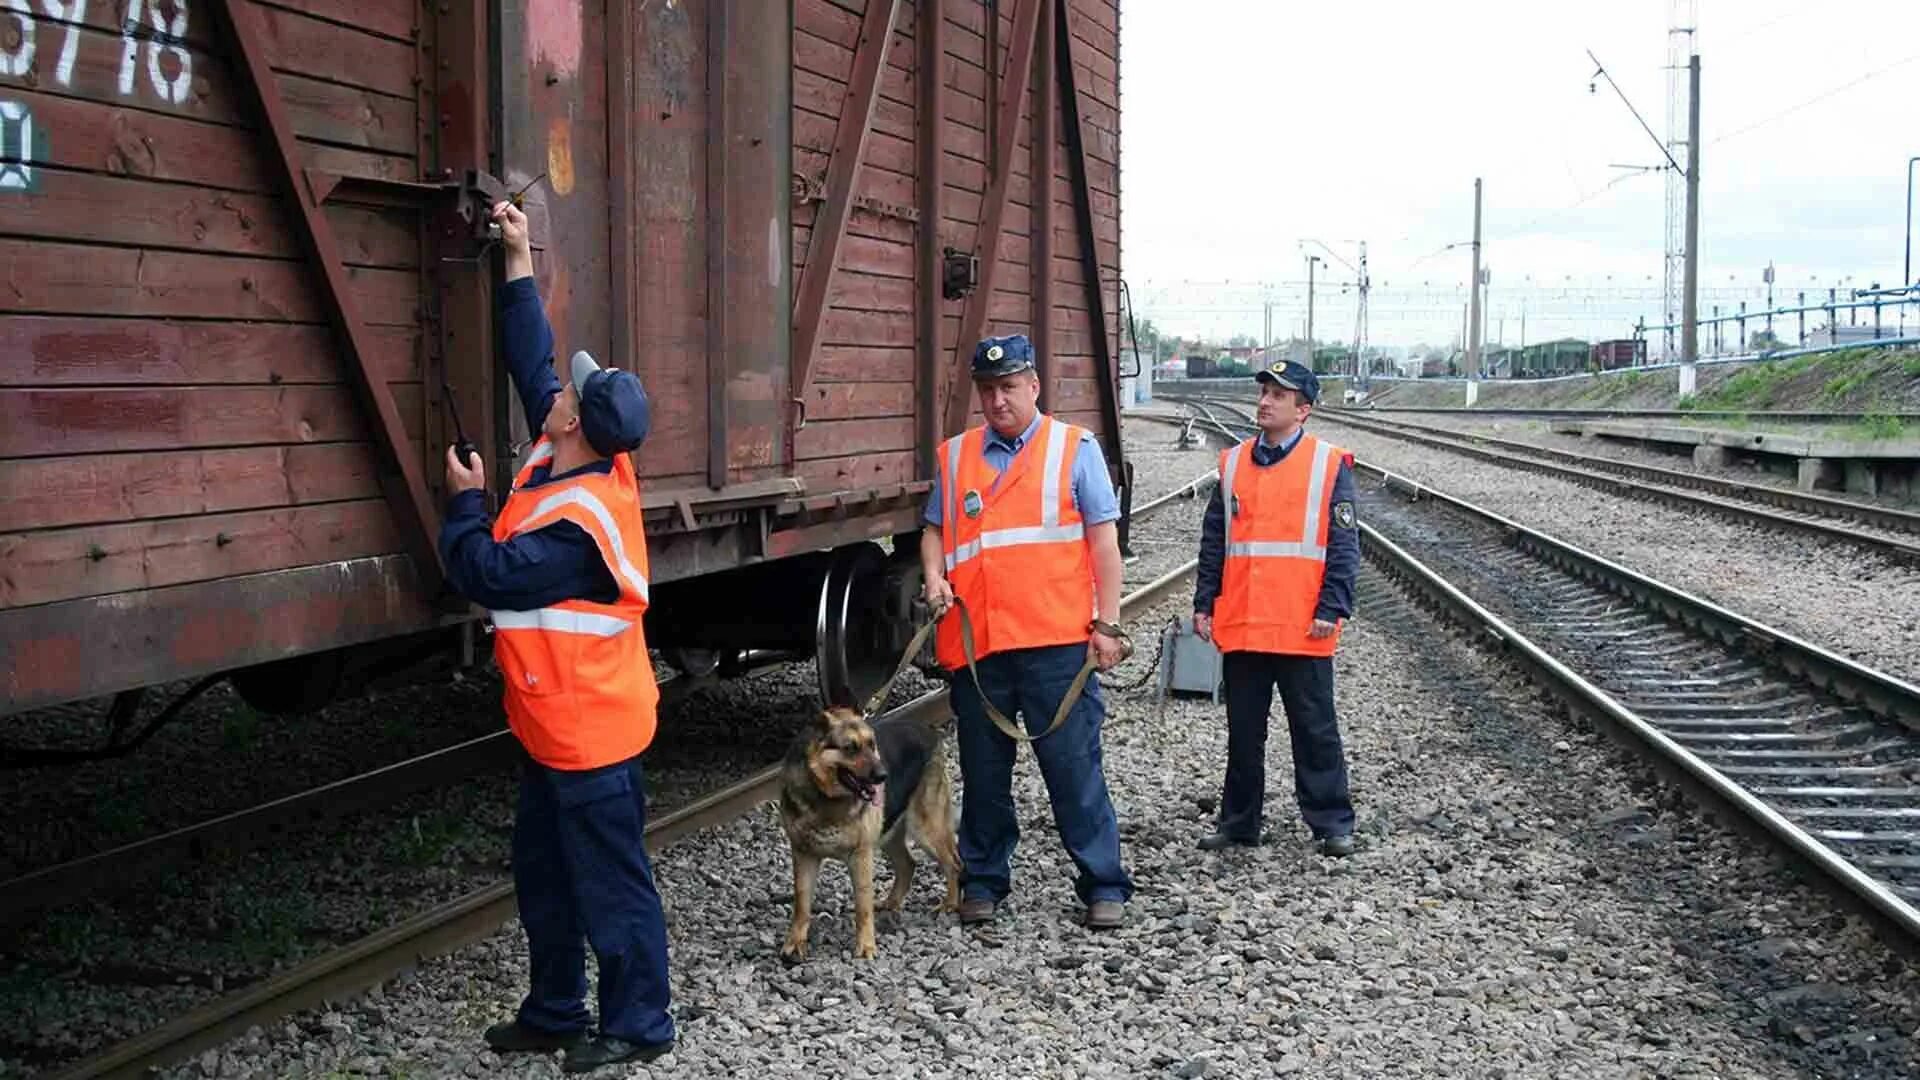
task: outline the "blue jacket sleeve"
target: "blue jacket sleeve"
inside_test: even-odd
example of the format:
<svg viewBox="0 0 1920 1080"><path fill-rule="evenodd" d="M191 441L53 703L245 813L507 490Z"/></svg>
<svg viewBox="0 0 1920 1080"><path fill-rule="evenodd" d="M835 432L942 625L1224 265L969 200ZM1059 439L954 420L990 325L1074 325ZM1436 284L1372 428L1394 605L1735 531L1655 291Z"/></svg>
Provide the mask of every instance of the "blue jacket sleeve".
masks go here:
<svg viewBox="0 0 1920 1080"><path fill-rule="evenodd" d="M1196 613L1211 615L1221 588L1225 541L1225 512L1219 486L1215 484L1203 518L1198 562L1195 574L1196 585L1193 609Z"/></svg>
<svg viewBox="0 0 1920 1080"><path fill-rule="evenodd" d="M540 432L555 397L561 392L562 386L552 364L554 336L540 299L534 278L527 277L508 282L499 291L503 344L508 371L522 403L531 434Z"/></svg>
<svg viewBox="0 0 1920 1080"><path fill-rule="evenodd" d="M573 522L559 521L501 543L493 540L483 492L476 489L458 493L449 502L438 543L450 582L463 597L489 610L530 610L546 607L567 599L582 599L611 604L619 595L611 573L591 537Z"/></svg>
<svg viewBox="0 0 1920 1080"><path fill-rule="evenodd" d="M1343 462L1337 474L1327 509L1329 525L1327 554L1323 582L1315 613L1315 618L1329 621L1351 617L1354 609L1354 589L1361 558L1354 484L1350 465Z"/></svg>

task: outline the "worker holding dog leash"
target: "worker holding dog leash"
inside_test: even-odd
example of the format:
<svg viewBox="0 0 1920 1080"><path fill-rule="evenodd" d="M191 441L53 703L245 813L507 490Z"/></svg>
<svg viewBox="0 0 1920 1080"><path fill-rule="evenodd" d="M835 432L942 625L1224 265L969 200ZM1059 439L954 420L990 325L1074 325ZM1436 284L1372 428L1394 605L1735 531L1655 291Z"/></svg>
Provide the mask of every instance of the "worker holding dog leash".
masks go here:
<svg viewBox="0 0 1920 1080"><path fill-rule="evenodd" d="M942 443L924 515L921 552L927 603L939 618L935 655L951 680L963 790L958 845L964 873L959 919L964 925L989 922L1010 890L1010 862L1019 834L1010 781L1017 743L1030 742L1048 791L1058 832L1079 871L1075 884L1090 929L1119 927L1134 886L1122 863L1116 816L1104 777L1101 741L1104 706L1094 669L1107 670L1126 657L1125 635L1117 627L1123 575L1116 525L1120 509L1098 445L1090 433L1038 411L1040 386L1028 337L1015 335L978 342L971 371L986 423ZM1023 715L1024 731L1007 718Z"/></svg>
<svg viewBox="0 0 1920 1080"><path fill-rule="evenodd" d="M1305 433L1303 425L1319 398L1319 381L1308 366L1284 360L1255 373L1262 392L1256 416L1261 434L1221 453L1219 481L1203 520L1194 605L1195 632L1220 648L1228 714L1228 761L1215 832L1198 843L1205 851L1260 844L1265 784L1265 748L1273 689L1279 689L1290 730L1297 802L1322 854L1344 856L1352 853L1354 820L1345 757L1333 706L1333 660L1343 619L1351 615L1360 554L1350 454Z"/></svg>
<svg viewBox="0 0 1920 1080"><path fill-rule="evenodd" d="M507 253L501 317L507 365L536 439L496 522L487 522L484 463L467 447L450 447L446 467L450 501L439 542L449 581L464 597L489 609L509 725L527 752L511 844L519 915L528 938L531 988L513 1020L489 1027L485 1042L499 1052L564 1050L567 1073L659 1057L674 1046L664 913L644 844L646 801L640 757L654 736L658 693L643 631L649 567L637 475L628 455L644 441L650 426L650 407L639 379L630 371L603 369L585 351L573 354L564 385L550 364L554 338L535 286L526 215L505 200L492 209ZM598 1036L586 1000L585 947L590 943L598 960Z"/></svg>

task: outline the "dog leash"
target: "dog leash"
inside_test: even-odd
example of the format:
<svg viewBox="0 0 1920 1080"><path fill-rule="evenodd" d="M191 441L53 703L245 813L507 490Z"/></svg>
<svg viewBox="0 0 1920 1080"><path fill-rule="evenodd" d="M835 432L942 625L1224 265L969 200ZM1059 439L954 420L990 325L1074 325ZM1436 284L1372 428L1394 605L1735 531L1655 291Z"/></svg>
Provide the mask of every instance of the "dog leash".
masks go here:
<svg viewBox="0 0 1920 1080"><path fill-rule="evenodd" d="M955 595L952 602L961 619L961 643L967 669L988 718L1008 737L1021 742L1034 742L1051 734L1062 725L1082 695L1089 680L1097 669L1097 660L1091 649L1069 687L1048 727L1038 735L1029 735L997 709L985 693L978 678L973 625L965 601ZM863 714L873 716L894 686L913 662L941 620L941 616L931 616L917 628L894 673L866 703ZM1131 657L1134 651L1133 641L1124 631L1114 627L1122 648L1121 663Z"/></svg>

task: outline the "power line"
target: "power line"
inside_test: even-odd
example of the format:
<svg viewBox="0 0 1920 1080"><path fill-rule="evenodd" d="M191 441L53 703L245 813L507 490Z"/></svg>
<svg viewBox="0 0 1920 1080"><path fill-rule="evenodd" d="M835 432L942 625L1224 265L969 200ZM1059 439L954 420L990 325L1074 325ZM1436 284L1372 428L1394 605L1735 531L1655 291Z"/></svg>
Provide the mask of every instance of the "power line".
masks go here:
<svg viewBox="0 0 1920 1080"><path fill-rule="evenodd" d="M1709 141L1706 145L1715 145L1738 137L1771 124L1803 109L1828 99L1874 78L1920 59L1920 54L1913 54L1886 66L1866 73L1849 82L1823 92L1773 115L1732 132Z"/></svg>

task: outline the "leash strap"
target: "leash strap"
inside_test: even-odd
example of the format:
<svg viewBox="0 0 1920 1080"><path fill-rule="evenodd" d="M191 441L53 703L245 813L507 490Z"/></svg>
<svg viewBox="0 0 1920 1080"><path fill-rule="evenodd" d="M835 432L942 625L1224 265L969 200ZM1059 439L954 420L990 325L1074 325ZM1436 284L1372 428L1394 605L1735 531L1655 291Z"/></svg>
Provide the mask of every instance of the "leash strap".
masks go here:
<svg viewBox="0 0 1920 1080"><path fill-rule="evenodd" d="M978 677L973 624L965 601L955 595L953 602L961 621L962 648L967 670L988 718L1002 733L1019 742L1034 742L1051 734L1062 725L1081 697L1089 680L1097 669L1097 661L1091 650L1069 687L1047 728L1038 735L1029 735L999 710L986 695ZM940 622L940 617L930 617L916 631L893 674L869 700L864 711L872 716L884 701L894 685L912 663ZM1122 662L1135 651L1131 638L1122 631L1117 636L1123 647Z"/></svg>

